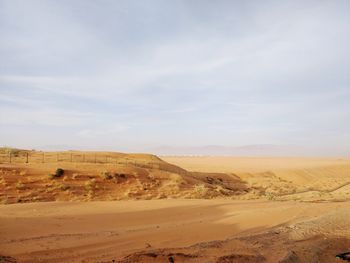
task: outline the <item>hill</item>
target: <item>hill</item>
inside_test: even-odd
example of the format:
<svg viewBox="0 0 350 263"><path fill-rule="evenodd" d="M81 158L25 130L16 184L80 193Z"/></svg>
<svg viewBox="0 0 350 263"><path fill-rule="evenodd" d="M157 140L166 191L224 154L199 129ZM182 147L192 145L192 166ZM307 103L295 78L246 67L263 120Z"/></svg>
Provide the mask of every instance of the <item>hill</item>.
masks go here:
<svg viewBox="0 0 350 263"><path fill-rule="evenodd" d="M77 151L59 152L43 152L20 150L15 150L10 156L6 154L1 156L0 173L0 202L5 203L49 201L77 201L141 199L186 198L210 198L245 195L249 190L241 179L231 174L219 173L191 172L166 162L154 155L148 154L130 154L110 152L81 152ZM61 170L58 175L57 169Z"/></svg>

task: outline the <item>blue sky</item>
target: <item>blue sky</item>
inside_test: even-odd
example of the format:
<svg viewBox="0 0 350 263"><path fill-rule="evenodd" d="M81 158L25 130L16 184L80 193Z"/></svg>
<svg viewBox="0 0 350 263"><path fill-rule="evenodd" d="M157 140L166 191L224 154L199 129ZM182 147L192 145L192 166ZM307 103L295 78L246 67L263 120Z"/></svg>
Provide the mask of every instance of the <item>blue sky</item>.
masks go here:
<svg viewBox="0 0 350 263"><path fill-rule="evenodd" d="M34 1L0 0L0 144L28 148L62 147L69 148L143 151L163 145L176 147L214 145L235 146L262 144L299 146L313 154L350 155L350 1L342 1L169 1L111 1L107 0L95 1Z"/></svg>

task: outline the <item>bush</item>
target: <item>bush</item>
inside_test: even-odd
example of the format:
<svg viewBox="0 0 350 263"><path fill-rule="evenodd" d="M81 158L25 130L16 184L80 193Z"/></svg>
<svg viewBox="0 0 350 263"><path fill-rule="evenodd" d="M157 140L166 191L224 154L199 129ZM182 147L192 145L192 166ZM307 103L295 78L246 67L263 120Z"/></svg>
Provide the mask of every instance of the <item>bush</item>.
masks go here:
<svg viewBox="0 0 350 263"><path fill-rule="evenodd" d="M61 168L57 168L55 173L55 177L59 177L63 176L65 171Z"/></svg>
<svg viewBox="0 0 350 263"><path fill-rule="evenodd" d="M114 178L113 177L110 172L105 171L101 173L101 175L102 179L106 180L110 180Z"/></svg>
<svg viewBox="0 0 350 263"><path fill-rule="evenodd" d="M62 168L57 168L54 174L48 174L48 178L51 180L56 179L54 178L59 178L63 176L65 172Z"/></svg>
<svg viewBox="0 0 350 263"><path fill-rule="evenodd" d="M65 191L71 188L70 187L70 186L62 184L60 186L59 184L59 188L61 191Z"/></svg>
<svg viewBox="0 0 350 263"><path fill-rule="evenodd" d="M194 192L200 196L204 196L207 193L208 189L204 184L198 184L194 186Z"/></svg>
<svg viewBox="0 0 350 263"><path fill-rule="evenodd" d="M114 174L115 182L118 183L125 181L127 179L127 175L123 173L116 173Z"/></svg>
<svg viewBox="0 0 350 263"><path fill-rule="evenodd" d="M116 179L120 178L124 179L127 178L127 175L123 173L115 173L114 176Z"/></svg>
<svg viewBox="0 0 350 263"><path fill-rule="evenodd" d="M268 200L275 200L276 198L276 197L273 193L267 192L266 194L265 192L265 196L266 196Z"/></svg>
<svg viewBox="0 0 350 263"><path fill-rule="evenodd" d="M16 187L16 189L21 190L25 189L25 185L21 182L19 182L21 181L17 182Z"/></svg>
<svg viewBox="0 0 350 263"><path fill-rule="evenodd" d="M88 191L93 191L96 187L96 179L92 179L86 182L85 183L85 189Z"/></svg>

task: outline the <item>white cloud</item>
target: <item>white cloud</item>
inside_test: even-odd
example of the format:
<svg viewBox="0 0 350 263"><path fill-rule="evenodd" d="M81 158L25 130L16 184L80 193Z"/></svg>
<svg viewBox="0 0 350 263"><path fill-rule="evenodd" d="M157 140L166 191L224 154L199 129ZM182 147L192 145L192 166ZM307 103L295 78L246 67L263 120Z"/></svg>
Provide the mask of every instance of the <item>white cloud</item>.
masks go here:
<svg viewBox="0 0 350 263"><path fill-rule="evenodd" d="M106 124L105 127L100 127L92 129L84 129L78 132L78 136L80 136L86 138L94 138L104 136L109 136L118 134L126 131L130 128L128 125L120 124Z"/></svg>
<svg viewBox="0 0 350 263"><path fill-rule="evenodd" d="M48 129L42 130L39 126L59 127L68 133L73 128L78 139L91 138L81 143L98 142L97 137L119 134L130 141L137 135L143 143L157 142L167 144L170 139L175 145L187 140L200 144L215 143L230 144L240 142L247 145L252 140L261 140L254 143L269 143L277 141L300 141L315 145L320 141L331 146L335 141L329 135L340 138L347 138L344 134L350 133L350 127L346 123L350 110L349 101L350 35L348 9L349 3L340 1L328 2L269 1L263 4L258 2L202 2L175 1L171 3L161 1L139 2L106 2L102 4L86 1L65 2L32 0L26 1L1 1L0 16L0 55L3 62L0 69L0 123L8 132L12 125L37 125L41 134L48 134ZM197 135L190 137L190 131Z"/></svg>
<svg viewBox="0 0 350 263"><path fill-rule="evenodd" d="M88 123L92 118L91 114L88 113L76 112L71 111L46 108L36 109L32 110L28 110L16 109L12 107L1 107L0 120L0 125L39 125L57 127L65 127L67 128L77 126Z"/></svg>

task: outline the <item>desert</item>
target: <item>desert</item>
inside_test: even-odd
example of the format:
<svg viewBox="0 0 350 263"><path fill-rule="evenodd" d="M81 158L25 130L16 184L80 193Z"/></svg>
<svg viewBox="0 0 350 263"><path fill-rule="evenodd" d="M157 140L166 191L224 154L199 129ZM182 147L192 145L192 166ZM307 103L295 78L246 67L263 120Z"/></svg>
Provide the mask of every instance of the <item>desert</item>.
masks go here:
<svg viewBox="0 0 350 263"><path fill-rule="evenodd" d="M266 0L73 0L0 0L0 263L350 263L350 0Z"/></svg>
<svg viewBox="0 0 350 263"><path fill-rule="evenodd" d="M109 152L42 152L18 150L11 157L10 164L8 154L3 154L0 172L0 223L0 253L2 262L339 262L337 255L349 252L350 244L350 206L347 176L350 170L350 158L242 157L159 157L148 154L128 154ZM58 167L65 172L59 177L53 176Z"/></svg>

